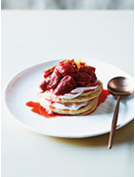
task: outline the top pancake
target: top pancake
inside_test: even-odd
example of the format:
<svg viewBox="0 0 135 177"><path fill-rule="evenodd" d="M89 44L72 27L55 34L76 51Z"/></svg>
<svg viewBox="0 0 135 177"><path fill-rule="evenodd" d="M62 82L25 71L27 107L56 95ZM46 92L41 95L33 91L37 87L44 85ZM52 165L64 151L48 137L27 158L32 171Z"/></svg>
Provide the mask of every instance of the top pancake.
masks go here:
<svg viewBox="0 0 135 177"><path fill-rule="evenodd" d="M77 97L75 98L70 99L60 98L54 95L54 96L51 94L49 94L49 91L45 91L44 93L40 93L39 96L40 97L48 99L52 101L64 103L69 102L79 102L88 101L93 99L99 96L102 91L102 85L101 81L99 81L100 83L97 88L93 91L88 91L83 93Z"/></svg>

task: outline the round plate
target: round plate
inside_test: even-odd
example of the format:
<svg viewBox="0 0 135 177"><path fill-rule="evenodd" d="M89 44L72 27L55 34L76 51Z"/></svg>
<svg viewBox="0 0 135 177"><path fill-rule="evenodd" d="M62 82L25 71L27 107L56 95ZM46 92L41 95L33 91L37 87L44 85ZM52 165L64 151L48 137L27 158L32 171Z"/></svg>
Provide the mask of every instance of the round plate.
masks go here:
<svg viewBox="0 0 135 177"><path fill-rule="evenodd" d="M57 60L50 61L33 66L24 70L18 74L10 81L5 90L5 100L6 106L8 110L14 119L14 120L18 122L22 125L31 130L38 133L50 136L70 138L78 138L89 137L103 134L109 132L111 128L111 123L116 103L116 99L113 96L109 95L105 102L100 105L95 112L90 115L84 116L67 116L52 118L46 118L34 113L30 110L31 108L26 106L26 102L31 101L38 102L37 91L38 87L41 83L43 79L44 70L48 69L63 60L63 59ZM83 62L96 68L96 74L99 80L103 82L104 89L107 89L107 82L113 77L120 76L124 76L133 79L130 75L119 69L111 65L96 60L90 59L82 59ZM121 99L119 111L118 121L117 128L119 128L123 126L132 120L134 116L134 96L133 94L128 97ZM76 58L75 61L79 61Z"/></svg>

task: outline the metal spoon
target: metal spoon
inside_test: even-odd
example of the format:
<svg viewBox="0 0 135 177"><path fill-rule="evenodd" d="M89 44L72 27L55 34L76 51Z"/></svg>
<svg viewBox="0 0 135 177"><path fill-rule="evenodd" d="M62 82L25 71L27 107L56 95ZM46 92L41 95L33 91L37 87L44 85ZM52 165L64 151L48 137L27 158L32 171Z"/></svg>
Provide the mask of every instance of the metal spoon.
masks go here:
<svg viewBox="0 0 135 177"><path fill-rule="evenodd" d="M123 77L116 77L114 78L109 81L107 87L108 85L108 90L112 95L117 96L117 102L113 117L111 128L110 136L109 137L108 148L111 149L112 145L115 132L118 116L119 106L119 104L121 96L127 96L131 94L132 94L133 90L133 81L131 79Z"/></svg>

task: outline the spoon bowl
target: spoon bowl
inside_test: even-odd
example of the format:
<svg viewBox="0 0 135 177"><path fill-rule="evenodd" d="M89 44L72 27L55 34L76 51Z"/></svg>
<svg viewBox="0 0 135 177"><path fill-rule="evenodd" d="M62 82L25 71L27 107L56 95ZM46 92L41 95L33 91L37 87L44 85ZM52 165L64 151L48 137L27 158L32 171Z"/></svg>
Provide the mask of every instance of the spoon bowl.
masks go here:
<svg viewBox="0 0 135 177"><path fill-rule="evenodd" d="M109 81L107 86L110 93L111 94L117 97L117 102L113 117L112 121L111 130L109 138L108 148L111 149L112 145L115 132L118 116L119 106L119 104L121 96L127 96L133 93L133 91L134 85L132 80L128 78L122 77L116 77L114 78L113 78Z"/></svg>
<svg viewBox="0 0 135 177"><path fill-rule="evenodd" d="M133 90L133 81L131 79L123 77L114 77L116 78L112 78L108 83L108 90L112 95L117 96L127 96L131 94L132 94Z"/></svg>

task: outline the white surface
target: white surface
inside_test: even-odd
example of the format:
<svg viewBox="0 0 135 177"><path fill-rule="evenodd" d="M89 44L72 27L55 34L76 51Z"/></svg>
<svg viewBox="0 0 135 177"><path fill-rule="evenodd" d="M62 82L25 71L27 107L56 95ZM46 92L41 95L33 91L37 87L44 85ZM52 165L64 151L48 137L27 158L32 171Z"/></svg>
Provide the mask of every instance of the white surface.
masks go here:
<svg viewBox="0 0 135 177"><path fill-rule="evenodd" d="M58 137L75 138L89 137L98 135L103 134L110 131L111 127L111 123L116 103L116 100L112 96L108 96L107 100L102 104L98 107L96 111L90 115L84 116L65 116L53 118L48 119L32 112L30 110L25 104L30 101L39 102L39 99L37 95L37 89L40 84L43 77L44 71L51 67L57 64L64 59L60 60L56 60L43 63L26 69L18 74L11 80L6 89L5 94L5 100L7 107L9 111L14 117L14 119L22 125L31 130L41 134L46 135ZM124 72L115 67L111 66L106 63L90 59L81 59L82 61L88 63L86 64L96 68L96 74L98 79L102 81L104 89L107 89L107 84L110 79L117 76L123 76L128 78L130 77L133 82L133 78ZM133 94L131 98L131 96L121 101L119 112L118 124L120 128L121 127L133 119L134 115L134 101ZM106 73L102 72L106 69ZM76 62L80 59L77 59Z"/></svg>
<svg viewBox="0 0 135 177"><path fill-rule="evenodd" d="M123 70L133 76L134 72L133 63L134 63L133 48L133 11L2 11L2 68L2 97L3 97L5 86L12 77L22 70L33 65L58 58L92 58L109 63ZM105 177L107 176L112 177L116 176L121 177L133 177L134 169L134 121L132 121L127 125L116 131L113 147L111 150L107 150L108 134L95 137L80 139L75 139L55 138L49 137L35 133L24 128L10 118L2 103L1 125L2 143L2 164L1 168L3 177L13 177L17 176L22 177L35 177L39 176L58 177L80 177L84 176Z"/></svg>

